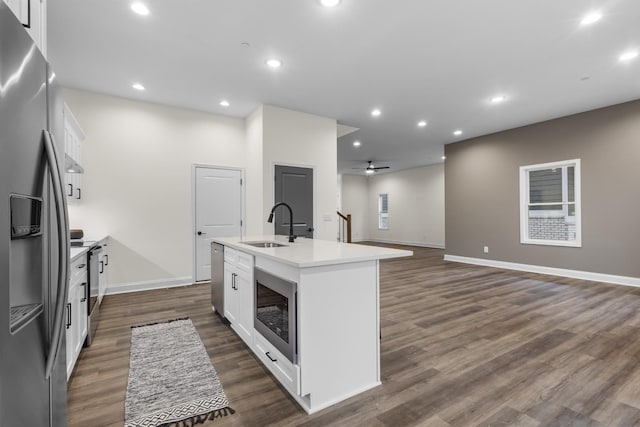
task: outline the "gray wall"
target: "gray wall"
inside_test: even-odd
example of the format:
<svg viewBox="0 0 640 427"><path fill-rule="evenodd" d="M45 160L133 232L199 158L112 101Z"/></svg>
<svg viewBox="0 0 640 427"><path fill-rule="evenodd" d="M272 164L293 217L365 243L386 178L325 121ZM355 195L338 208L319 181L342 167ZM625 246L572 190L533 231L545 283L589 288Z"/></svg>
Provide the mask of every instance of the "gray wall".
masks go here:
<svg viewBox="0 0 640 427"><path fill-rule="evenodd" d="M484 136L445 146L445 218L446 254L453 255L633 277L640 277L640 100ZM527 245L520 244L519 217L519 166L571 159L580 158L582 170L582 248ZM482 253L484 245L489 246L489 254Z"/></svg>

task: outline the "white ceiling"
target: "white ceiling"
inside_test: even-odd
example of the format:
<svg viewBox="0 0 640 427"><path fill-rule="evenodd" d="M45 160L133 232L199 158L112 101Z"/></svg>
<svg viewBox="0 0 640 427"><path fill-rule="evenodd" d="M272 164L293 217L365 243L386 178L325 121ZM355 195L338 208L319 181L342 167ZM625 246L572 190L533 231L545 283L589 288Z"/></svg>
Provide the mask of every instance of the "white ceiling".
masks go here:
<svg viewBox="0 0 640 427"><path fill-rule="evenodd" d="M243 118L261 104L269 104L337 119L339 123L360 129L338 140L338 169L344 173L373 159L376 166L391 165L391 171L441 162L444 144L544 120L640 98L640 58L624 63L617 58L628 49L640 49L640 0L343 0L340 6L328 10L312 0L145 0L152 13L145 17L133 14L128 0L49 0L49 58L64 85L135 99ZM603 19L589 26L580 25L583 16L593 10L601 11ZM285 63L279 71L266 68L265 61L272 56ZM507 101L492 105L490 98L502 93ZM376 107L382 110L382 116L373 119L369 112ZM136 81L147 88L141 93L130 87ZM425 128L417 128L418 120L429 121ZM363 143L359 149L352 148L355 138ZM223 98L232 104L226 108L218 104ZM457 138L451 133L458 128L465 132Z"/></svg>

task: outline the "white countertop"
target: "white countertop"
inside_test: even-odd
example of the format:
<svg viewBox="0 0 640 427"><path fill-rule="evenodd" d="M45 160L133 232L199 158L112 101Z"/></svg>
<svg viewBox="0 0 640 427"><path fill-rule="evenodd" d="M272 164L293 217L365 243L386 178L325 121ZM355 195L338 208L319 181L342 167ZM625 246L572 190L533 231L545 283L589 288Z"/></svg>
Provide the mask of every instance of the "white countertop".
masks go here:
<svg viewBox="0 0 640 427"><path fill-rule="evenodd" d="M71 247L70 250L70 259L71 263L73 261L79 257L86 254L90 248L88 247Z"/></svg>
<svg viewBox="0 0 640 427"><path fill-rule="evenodd" d="M250 254L270 258L295 267L301 268L340 264L364 261L402 257L414 255L412 251L365 245L344 243L333 241L314 239L296 238L295 242L289 244L287 236L261 235L257 236L233 237L217 237L210 240ZM274 241L288 246L270 248L259 248L242 243L253 241Z"/></svg>
<svg viewBox="0 0 640 427"><path fill-rule="evenodd" d="M71 262L81 256L86 254L90 248L90 246L84 246L80 247L70 247L70 260ZM100 235L93 237L95 236L88 237L86 236L82 239L88 244L92 242L99 242L108 238L108 236L104 235Z"/></svg>

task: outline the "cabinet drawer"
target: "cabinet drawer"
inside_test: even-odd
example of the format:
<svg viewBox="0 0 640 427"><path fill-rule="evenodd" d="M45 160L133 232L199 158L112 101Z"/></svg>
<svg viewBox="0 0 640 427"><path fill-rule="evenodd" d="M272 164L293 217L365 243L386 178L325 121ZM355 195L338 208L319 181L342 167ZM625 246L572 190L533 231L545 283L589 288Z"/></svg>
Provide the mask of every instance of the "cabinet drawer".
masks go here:
<svg viewBox="0 0 640 427"><path fill-rule="evenodd" d="M85 275L88 270L87 267L87 256L85 255L80 256L70 264L69 277L70 282L76 283L80 280L80 276L84 273Z"/></svg>
<svg viewBox="0 0 640 427"><path fill-rule="evenodd" d="M225 246L224 249L224 261L235 265L237 261L238 257L238 251L227 246Z"/></svg>
<svg viewBox="0 0 640 427"><path fill-rule="evenodd" d="M281 383L286 388L292 393L300 395L300 369L298 365L295 365L284 356L258 332L255 329L253 334L254 340L254 351L262 362Z"/></svg>
<svg viewBox="0 0 640 427"><path fill-rule="evenodd" d="M241 270L247 272L253 272L253 256L242 252L237 252L237 267Z"/></svg>

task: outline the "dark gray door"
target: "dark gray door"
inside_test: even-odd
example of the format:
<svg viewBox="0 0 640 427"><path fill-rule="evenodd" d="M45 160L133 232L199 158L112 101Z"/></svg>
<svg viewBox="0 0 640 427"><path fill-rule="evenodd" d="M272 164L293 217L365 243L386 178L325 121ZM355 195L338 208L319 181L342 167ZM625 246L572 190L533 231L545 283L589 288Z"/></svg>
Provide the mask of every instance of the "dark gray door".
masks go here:
<svg viewBox="0 0 640 427"><path fill-rule="evenodd" d="M275 165L275 203L284 202L291 206L293 213L293 217L294 235L313 239L313 170L309 168ZM280 206L275 213L275 234L284 235L289 235L289 214L286 208Z"/></svg>

